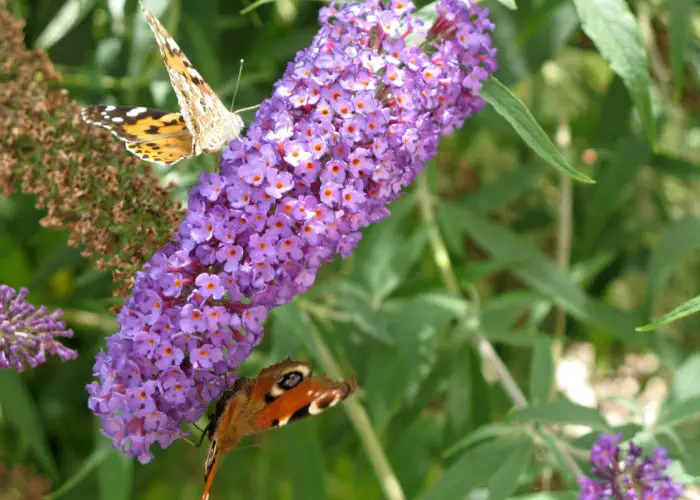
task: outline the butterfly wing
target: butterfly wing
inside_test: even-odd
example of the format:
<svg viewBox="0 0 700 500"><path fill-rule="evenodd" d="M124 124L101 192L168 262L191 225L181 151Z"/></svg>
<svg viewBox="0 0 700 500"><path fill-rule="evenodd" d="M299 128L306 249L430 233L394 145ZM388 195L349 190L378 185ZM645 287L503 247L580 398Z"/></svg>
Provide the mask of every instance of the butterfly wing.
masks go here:
<svg viewBox="0 0 700 500"><path fill-rule="evenodd" d="M342 401L356 390L357 386L354 378L336 382L326 377L312 377L311 363L295 361L288 358L280 362L262 370L256 379L239 379L230 393L225 393L217 404L217 410L214 417L216 429L213 434L205 468L205 490L200 500L207 500L213 483L213 478L220 459L220 454L234 448L243 437L266 429L283 426L292 421L318 414Z"/></svg>
<svg viewBox="0 0 700 500"><path fill-rule="evenodd" d="M336 382L326 377L310 377L283 394L257 414L255 429L257 431L284 426L291 422L319 414L344 400L356 390L357 386L354 378Z"/></svg>
<svg viewBox="0 0 700 500"><path fill-rule="evenodd" d="M155 109L143 107L92 105L81 109L81 117L86 123L91 124L107 129L120 139L127 142L146 142L167 137L189 135L185 122L181 114Z"/></svg>
<svg viewBox="0 0 700 500"><path fill-rule="evenodd" d="M127 149L144 160L163 164L168 166L192 155L192 138L187 128L182 114L142 107L93 105L81 109L81 117L86 123L95 125L109 130L120 140L127 142Z"/></svg>
<svg viewBox="0 0 700 500"><path fill-rule="evenodd" d="M221 128L226 125L229 112L182 51L178 45L156 17L141 3L142 8L158 45L173 88L177 96L178 102L188 128L193 138L195 156L203 151L209 151L212 142L212 133L221 136Z"/></svg>
<svg viewBox="0 0 700 500"><path fill-rule="evenodd" d="M161 164L171 166L181 160L191 156L192 146L191 136L172 136L146 142L134 143L127 143L126 148L134 154L143 160Z"/></svg>

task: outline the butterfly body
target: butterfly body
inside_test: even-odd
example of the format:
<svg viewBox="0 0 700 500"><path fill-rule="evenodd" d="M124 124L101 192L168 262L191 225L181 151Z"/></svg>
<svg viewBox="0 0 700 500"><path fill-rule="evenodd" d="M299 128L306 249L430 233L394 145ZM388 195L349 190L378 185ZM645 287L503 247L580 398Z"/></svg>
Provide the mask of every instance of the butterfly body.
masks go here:
<svg viewBox="0 0 700 500"><path fill-rule="evenodd" d="M218 152L231 141L238 138L244 126L243 120L238 114L227 109L155 16L141 3L142 8L157 43L180 107L180 112L170 112L143 107L111 106L101 105L89 106L80 111L84 121L110 130L115 136L126 143L126 148L140 158L169 166L185 158L201 154Z"/></svg>
<svg viewBox="0 0 700 500"><path fill-rule="evenodd" d="M210 437L210 445L205 467L205 489L201 500L208 499L220 455L233 449L243 437L272 428L281 427L293 421L318 414L338 404L355 391L357 387L354 378L336 382L325 376L313 377L310 363L287 359L264 369L254 378L239 378L231 389L224 392L217 402L216 409L205 432Z"/></svg>

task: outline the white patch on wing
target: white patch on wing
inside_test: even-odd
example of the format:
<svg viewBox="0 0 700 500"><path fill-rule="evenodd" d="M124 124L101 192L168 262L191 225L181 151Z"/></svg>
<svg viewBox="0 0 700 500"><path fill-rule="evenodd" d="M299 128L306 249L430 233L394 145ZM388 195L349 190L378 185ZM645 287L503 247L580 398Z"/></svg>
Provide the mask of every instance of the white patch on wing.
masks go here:
<svg viewBox="0 0 700 500"><path fill-rule="evenodd" d="M116 123L120 123L124 121L124 119L120 117L116 117L112 118L112 121Z"/></svg>
<svg viewBox="0 0 700 500"><path fill-rule="evenodd" d="M108 112L115 110L117 108L114 106L110 105L105 107L105 111Z"/></svg>
<svg viewBox="0 0 700 500"><path fill-rule="evenodd" d="M137 107L132 109L126 113L126 116L131 117L135 117L147 111L147 108L143 107Z"/></svg>
<svg viewBox="0 0 700 500"><path fill-rule="evenodd" d="M342 400L343 396L342 392L338 390L334 390L332 393L333 398L330 402L326 403L329 396L328 394L324 394L320 397L313 400L309 406L308 411L310 415L317 415L321 413L327 409L335 406ZM324 402L325 404L323 406L319 406L319 402Z"/></svg>

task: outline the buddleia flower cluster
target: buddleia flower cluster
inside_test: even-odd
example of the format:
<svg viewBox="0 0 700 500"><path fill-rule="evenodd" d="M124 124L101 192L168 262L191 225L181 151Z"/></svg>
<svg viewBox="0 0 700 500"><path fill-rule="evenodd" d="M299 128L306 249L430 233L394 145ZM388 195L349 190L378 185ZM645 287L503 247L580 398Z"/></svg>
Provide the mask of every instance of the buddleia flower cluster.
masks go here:
<svg viewBox="0 0 700 500"><path fill-rule="evenodd" d="M66 347L60 342L60 338L71 338L73 333L60 318L63 314L60 309L50 313L45 306L37 307L26 301L29 291L25 288L20 289L19 295L13 288L6 285L0 285L0 369L14 368L18 371L24 371L27 367L32 368L46 361L49 354L56 355L64 361L74 359L78 356L75 351Z"/></svg>
<svg viewBox="0 0 700 500"><path fill-rule="evenodd" d="M641 448L630 442L626 454L619 444L622 439L621 435L603 435L599 441L592 446L591 462L594 479L585 476L579 480L580 489L579 500L599 500L603 499L624 500L671 500L680 498L684 489L682 485L675 482L664 472L672 462L668 457L667 451L661 447L656 448L653 457L644 457Z"/></svg>
<svg viewBox="0 0 700 500"><path fill-rule="evenodd" d="M363 3L325 7L320 12L321 28L309 48L300 52L274 87L273 97L263 102L245 136L224 152L219 173L203 174L197 187L190 192L188 214L178 230L176 242L158 251L138 275L136 283L119 316L120 332L107 339L108 350L98 356L93 372L99 379L88 386L90 408L101 417L103 430L120 450L145 462L151 459L150 447L156 440L163 448L182 435L181 424L198 420L209 402L235 381L235 370L263 336L262 322L270 309L311 288L318 268L337 254L347 257L361 240L360 229L389 215L387 204L399 196L434 156L441 136L451 133L485 105L477 92L497 65L489 33L494 28L485 9L469 6L457 0L443 0L437 4L437 19L430 27L413 15L414 5L406 0L369 0Z"/></svg>

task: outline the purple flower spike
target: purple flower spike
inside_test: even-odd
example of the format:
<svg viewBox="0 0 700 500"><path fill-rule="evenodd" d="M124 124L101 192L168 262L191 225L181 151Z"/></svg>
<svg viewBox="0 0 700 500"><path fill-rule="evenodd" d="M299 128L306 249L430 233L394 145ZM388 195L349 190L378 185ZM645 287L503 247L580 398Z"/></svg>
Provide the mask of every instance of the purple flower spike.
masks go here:
<svg viewBox="0 0 700 500"><path fill-rule="evenodd" d="M37 308L25 300L29 292L26 288L21 288L19 294L11 287L4 285L0 285L0 369L6 369L12 367L21 372L28 367L33 368L46 361L46 354L58 355L63 361L75 359L78 353L62 345L59 341L59 337L68 338L73 337L73 330L67 329L64 322L59 320L63 313L59 309L50 314L45 306Z"/></svg>
<svg viewBox="0 0 700 500"><path fill-rule="evenodd" d="M113 439L116 447L146 463L152 458L150 447L157 440L163 447L182 435L180 425L198 419L209 402L235 381L235 371L262 339L262 323L271 307L283 304L312 287L318 268L336 254L347 257L361 240L360 229L389 215L386 205L397 198L434 156L441 136L449 134L486 104L476 92L497 66L489 32L493 29L487 10L468 6L458 0L443 0L438 6L439 17L431 27L411 15L416 6L405 0L368 0L362 3L331 6L320 9L321 28L309 48L299 53L275 87L273 97L263 102L245 137L233 142L224 152L219 174L202 175L200 185L190 191L188 215L179 228L176 242L158 251L138 275L133 293L119 315L120 332L107 339L108 351L99 355L93 371L98 380L88 386L90 408L101 418L104 433Z"/></svg>
<svg viewBox="0 0 700 500"><path fill-rule="evenodd" d="M603 499L626 500L671 500L680 498L684 490L683 485L674 482L664 471L671 464L666 449L656 448L653 458L643 457L641 448L630 442L628 451L625 455L620 447L621 435L603 435L597 444L593 445L591 456L592 473L598 478L581 477L579 481L579 500L599 500Z"/></svg>

